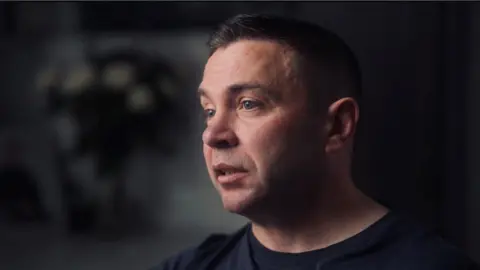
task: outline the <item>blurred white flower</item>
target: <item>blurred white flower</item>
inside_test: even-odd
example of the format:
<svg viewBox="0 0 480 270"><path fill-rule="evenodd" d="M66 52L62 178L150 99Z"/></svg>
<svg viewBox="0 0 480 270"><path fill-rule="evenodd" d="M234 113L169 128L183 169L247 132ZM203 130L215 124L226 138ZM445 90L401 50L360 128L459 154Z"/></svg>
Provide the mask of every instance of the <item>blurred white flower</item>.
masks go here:
<svg viewBox="0 0 480 270"><path fill-rule="evenodd" d="M177 91L175 83L173 82L172 78L166 76L162 76L161 74L157 80L157 84L161 92L170 98L174 98L177 93L175 92Z"/></svg>
<svg viewBox="0 0 480 270"><path fill-rule="evenodd" d="M119 90L129 85L133 81L134 77L134 71L133 67L129 64L124 62L118 62L107 65L104 69L102 76L102 82L104 85L116 90Z"/></svg>
<svg viewBox="0 0 480 270"><path fill-rule="evenodd" d="M129 90L129 94L127 96L127 108L133 112L147 112L155 108L154 99L154 95L151 89L144 85L139 85Z"/></svg>
<svg viewBox="0 0 480 270"><path fill-rule="evenodd" d="M58 72L55 68L51 67L49 67L45 69L40 71L37 75L35 85L37 90L40 91L46 91L51 87L56 86L54 85L58 83L59 76Z"/></svg>
<svg viewBox="0 0 480 270"><path fill-rule="evenodd" d="M95 76L91 67L85 64L76 67L71 70L67 75L63 82L63 86L62 90L68 95L73 95L78 94L92 84Z"/></svg>

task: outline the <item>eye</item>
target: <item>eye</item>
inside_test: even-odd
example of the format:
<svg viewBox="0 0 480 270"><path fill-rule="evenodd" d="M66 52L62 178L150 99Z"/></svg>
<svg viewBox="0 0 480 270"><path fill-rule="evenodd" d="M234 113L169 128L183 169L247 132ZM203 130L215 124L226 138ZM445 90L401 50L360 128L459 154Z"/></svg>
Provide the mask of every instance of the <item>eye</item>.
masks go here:
<svg viewBox="0 0 480 270"><path fill-rule="evenodd" d="M241 101L241 107L246 110L252 110L260 106L261 104L261 103L256 101L250 100L245 100Z"/></svg>
<svg viewBox="0 0 480 270"><path fill-rule="evenodd" d="M213 117L215 114L215 110L211 109L205 109L204 112L205 119L206 117L207 119Z"/></svg>

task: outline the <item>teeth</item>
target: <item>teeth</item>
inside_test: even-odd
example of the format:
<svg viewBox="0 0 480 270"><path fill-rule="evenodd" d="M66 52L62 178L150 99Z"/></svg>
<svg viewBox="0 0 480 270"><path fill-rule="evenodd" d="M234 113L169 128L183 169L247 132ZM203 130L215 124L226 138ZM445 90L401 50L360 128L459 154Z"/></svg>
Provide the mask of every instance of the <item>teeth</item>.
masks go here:
<svg viewBox="0 0 480 270"><path fill-rule="evenodd" d="M230 175L238 173L242 172L240 170L232 169L224 170L220 169L216 172L220 175Z"/></svg>

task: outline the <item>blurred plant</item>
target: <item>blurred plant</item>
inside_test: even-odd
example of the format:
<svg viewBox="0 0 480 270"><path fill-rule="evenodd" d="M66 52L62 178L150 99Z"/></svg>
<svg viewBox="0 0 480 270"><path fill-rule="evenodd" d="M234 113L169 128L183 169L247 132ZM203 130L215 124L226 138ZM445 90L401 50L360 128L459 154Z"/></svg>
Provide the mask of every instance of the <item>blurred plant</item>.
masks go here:
<svg viewBox="0 0 480 270"><path fill-rule="evenodd" d="M57 122L59 146L58 158L61 174L68 179L66 200L76 200L67 204L78 204L81 196L72 187L71 178L68 174L68 158L92 154L97 158L97 178L112 177L113 207L120 211L125 199L125 177L123 171L130 154L138 147L145 147L161 154L173 154L174 146L179 134L187 124L180 98L181 84L173 70L164 61L133 51L125 51L102 55L91 55L85 63L69 69L49 68L40 72L37 81L38 88L46 94L49 114L61 120Z"/></svg>
<svg viewBox="0 0 480 270"><path fill-rule="evenodd" d="M37 83L39 89L47 92L48 111L53 115L66 114L71 118L70 125L75 125L78 140L73 147L74 153L82 155L88 153L96 154L99 162L98 170L100 174L111 172L116 170L121 166L135 147L142 146L158 149L159 153L172 154L173 141L168 136L172 131L172 127L176 129L185 127L186 119L179 103L180 82L171 68L164 62L133 51L125 51L102 56L92 56L87 63L74 67L67 72L63 70L47 69L40 73Z"/></svg>

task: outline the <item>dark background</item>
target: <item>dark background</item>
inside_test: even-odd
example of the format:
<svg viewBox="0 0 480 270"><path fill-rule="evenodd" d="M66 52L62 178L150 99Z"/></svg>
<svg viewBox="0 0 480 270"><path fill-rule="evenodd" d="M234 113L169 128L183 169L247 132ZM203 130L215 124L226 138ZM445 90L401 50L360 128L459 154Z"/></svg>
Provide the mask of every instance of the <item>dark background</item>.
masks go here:
<svg viewBox="0 0 480 270"><path fill-rule="evenodd" d="M201 78L202 68L207 56L205 45L209 30L219 21L239 13L264 12L286 15L315 22L339 34L352 48L359 58L364 78L364 94L361 105L361 124L358 136L355 161L355 181L369 194L393 209L421 222L467 252L475 260L480 261L480 220L478 215L480 188L477 165L480 158L478 139L479 131L477 102L480 83L478 73L480 66L480 4L472 2L379 3L239 2L156 2L130 3L96 2L73 3L1 2L0 8L0 130L4 150L12 138L16 138L21 146L24 163L34 177L40 199L49 217L47 222L12 224L6 221L1 230L0 269L144 269L178 250L197 242L211 232L232 231L243 223L243 219L224 213L204 170L199 141L202 123L197 120L198 109L195 102L195 89ZM114 48L134 48L148 52L156 51L179 73L183 83L180 96L188 106L182 109L193 119L183 133L173 156L153 157L142 152L129 159L127 183L151 222L147 233L119 238L112 242L89 232L79 236L68 229L64 199L58 173L58 164L52 139L52 117L45 112L45 98L35 89L35 75L44 67L56 62L75 63L85 58L86 47L101 52ZM72 161L86 179L96 178L87 173L90 160ZM84 180L95 190L98 182Z"/></svg>

